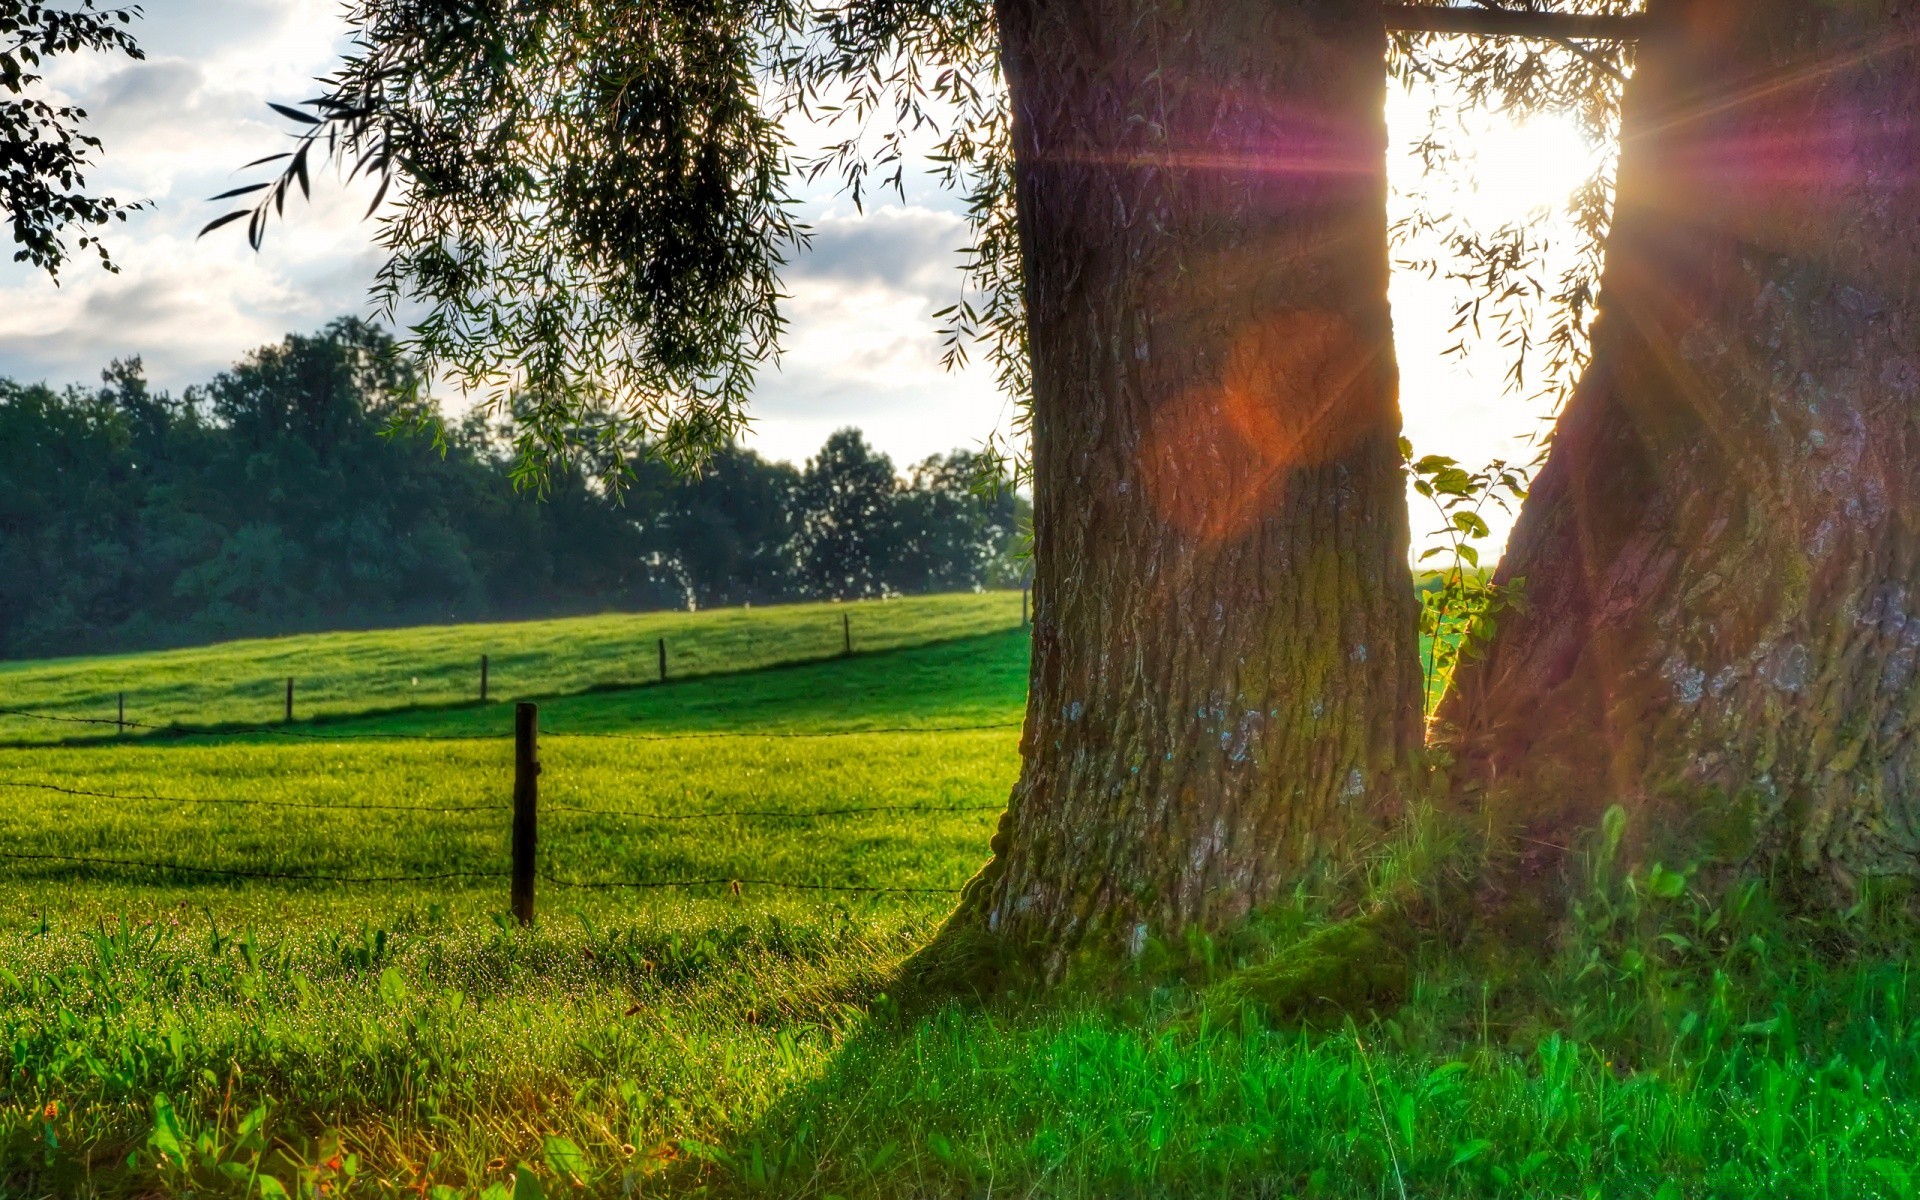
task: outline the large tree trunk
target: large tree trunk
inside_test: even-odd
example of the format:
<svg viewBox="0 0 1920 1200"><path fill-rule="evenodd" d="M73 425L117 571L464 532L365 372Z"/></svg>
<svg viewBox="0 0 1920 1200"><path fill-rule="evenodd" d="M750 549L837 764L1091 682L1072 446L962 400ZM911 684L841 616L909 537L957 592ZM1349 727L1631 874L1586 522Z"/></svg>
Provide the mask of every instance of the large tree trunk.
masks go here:
<svg viewBox="0 0 1920 1200"><path fill-rule="evenodd" d="M1644 47L1628 96L1617 208L1589 374L1562 417L1555 444L1517 526L1500 574L1526 577L1531 609L1501 626L1485 658L1463 668L1440 713L1463 769L1533 844L1554 842L1616 800L1644 813L1631 827L1681 844L1658 852L1797 866L1842 885L1864 874L1920 875L1920 428L1920 10L1889 0L1814 5L1801 0L1651 0L1661 35Z"/></svg>
<svg viewBox="0 0 1920 1200"><path fill-rule="evenodd" d="M1384 35L1378 6L1339 0L1002 0L997 9L1010 94L1034 379L1036 621L1023 768L985 870L969 888L949 933L984 938L1042 982L1058 979L1077 956L1117 962L1146 942L1229 925L1294 884L1315 860L1349 850L1398 812L1420 745L1420 687L1389 310L1384 170Z"/></svg>

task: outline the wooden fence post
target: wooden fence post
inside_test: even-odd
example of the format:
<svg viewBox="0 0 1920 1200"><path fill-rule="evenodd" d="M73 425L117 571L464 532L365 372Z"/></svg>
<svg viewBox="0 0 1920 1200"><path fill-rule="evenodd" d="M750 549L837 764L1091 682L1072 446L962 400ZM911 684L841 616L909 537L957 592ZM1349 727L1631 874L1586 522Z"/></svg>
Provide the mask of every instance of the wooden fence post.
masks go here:
<svg viewBox="0 0 1920 1200"><path fill-rule="evenodd" d="M842 616L843 630L843 654L850 655L852 652L850 632L850 615L844 612Z"/></svg>
<svg viewBox="0 0 1920 1200"><path fill-rule="evenodd" d="M667 649L665 640L662 636L658 641L658 678L663 683L667 678Z"/></svg>
<svg viewBox="0 0 1920 1200"><path fill-rule="evenodd" d="M534 898L536 871L538 778L541 770L537 755L538 706L530 702L519 702L515 709L515 772L511 845L510 895L513 914L522 926L531 926L534 920Z"/></svg>
<svg viewBox="0 0 1920 1200"><path fill-rule="evenodd" d="M295 682L293 676L286 679L285 694L284 719L286 723L292 723L294 719L294 688Z"/></svg>
<svg viewBox="0 0 1920 1200"><path fill-rule="evenodd" d="M117 735L123 735L125 727L125 694L122 690L118 695L117 715L116 719Z"/></svg>
<svg viewBox="0 0 1920 1200"><path fill-rule="evenodd" d="M485 703L488 697L489 656L483 653L480 660L480 702Z"/></svg>

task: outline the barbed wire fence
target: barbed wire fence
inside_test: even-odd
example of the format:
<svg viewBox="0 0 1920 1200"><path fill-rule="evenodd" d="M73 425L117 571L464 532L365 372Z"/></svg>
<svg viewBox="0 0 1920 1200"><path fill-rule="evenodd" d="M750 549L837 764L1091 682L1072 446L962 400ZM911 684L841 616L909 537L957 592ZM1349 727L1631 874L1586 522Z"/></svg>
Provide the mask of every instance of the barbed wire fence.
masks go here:
<svg viewBox="0 0 1920 1200"><path fill-rule="evenodd" d="M507 818L511 828L509 861L504 869L352 874L215 865L162 859L26 850L0 845L0 861L67 865L129 873L349 885L423 884L507 879L510 908L523 924L533 923L535 881L563 889L593 891L728 888L734 895L749 887L787 891L876 894L958 894L959 886L891 885L716 874L609 880L570 878L542 865L539 854L540 775L538 705L524 701L515 705L515 733L404 733L381 731L326 732L284 724L192 727L128 720L123 705L115 718L96 718L0 706L0 718L142 730L155 738L281 737L336 742L367 740L437 742L513 741L515 763L511 803L347 802L230 795L181 795L84 787L52 780L0 777L0 788L116 802L342 812L374 812L465 817L484 814ZM955 814L1001 812L1005 804L909 804L836 805L801 809L756 807L683 811L586 805L561 801L546 803L544 810L638 823L673 824L735 820L776 821L821 820L872 814ZM1018 730L1021 721L936 725L898 725L830 730L761 730L634 733L600 730L547 730L548 737L650 742L780 739L827 739Z"/></svg>

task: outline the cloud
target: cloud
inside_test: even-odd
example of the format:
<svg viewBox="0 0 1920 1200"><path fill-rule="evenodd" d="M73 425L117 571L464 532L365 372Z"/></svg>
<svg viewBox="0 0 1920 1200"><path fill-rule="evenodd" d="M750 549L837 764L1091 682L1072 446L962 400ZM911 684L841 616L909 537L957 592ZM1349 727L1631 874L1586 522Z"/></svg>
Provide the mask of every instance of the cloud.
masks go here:
<svg viewBox="0 0 1920 1200"><path fill-rule="evenodd" d="M272 44L287 28L315 15L311 10L323 7L313 3L285 3L278 0L162 0L147 7L146 18L137 25L136 35L149 54L213 57L232 50L244 57L256 56L261 48Z"/></svg>
<svg viewBox="0 0 1920 1200"><path fill-rule="evenodd" d="M795 287L823 281L848 286L876 286L931 295L937 290L956 291L959 283L960 252L967 240L964 222L958 215L918 206L874 208L863 215L837 214L814 219L810 246L791 262L786 277Z"/></svg>
<svg viewBox="0 0 1920 1200"><path fill-rule="evenodd" d="M314 201L292 204L257 255L233 225L200 239L199 228L228 208L204 198L266 173L238 173L240 164L285 147L287 128L264 103L305 98L337 59L347 32L335 0L158 0L137 29L147 61L102 57L60 61L48 76L57 91L88 109L106 148L89 184L120 196L151 199L153 207L107 233L122 274L110 275L76 262L57 286L23 267L0 263L0 377L90 384L112 358L140 354L155 385L176 392L209 378L258 346L366 308L366 289L382 259L362 215L372 187L341 188L316 174ZM859 215L827 187L807 195L798 214L814 228L813 244L784 271L790 329L781 366L765 372L752 406L755 444L779 457L805 459L834 428L854 423L903 465L938 451L976 444L996 426L1004 407L986 373L943 371L933 311L959 297L958 256L966 232L954 200L923 179L910 179L909 205L879 203Z"/></svg>
<svg viewBox="0 0 1920 1200"><path fill-rule="evenodd" d="M849 425L860 425L873 443L903 465L936 453L977 446L1005 419L1006 409L989 372L979 367L952 372L944 368L935 312L959 296L958 249L965 244L965 223L959 215L919 206L873 208L864 214L830 213L812 220L815 233L811 250L787 270L789 332L780 366L764 376L754 398L754 432L749 441L764 453L798 461L812 454L833 430Z"/></svg>

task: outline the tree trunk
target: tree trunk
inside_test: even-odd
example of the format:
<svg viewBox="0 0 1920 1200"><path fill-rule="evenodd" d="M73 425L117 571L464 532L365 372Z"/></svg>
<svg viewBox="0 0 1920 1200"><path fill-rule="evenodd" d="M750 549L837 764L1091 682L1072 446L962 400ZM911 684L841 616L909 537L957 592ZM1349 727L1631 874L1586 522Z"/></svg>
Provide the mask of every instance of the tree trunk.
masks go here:
<svg viewBox="0 0 1920 1200"><path fill-rule="evenodd" d="M1486 656L1462 669L1440 712L1461 769L1532 843L1554 843L1616 801L1642 813L1629 827L1679 845L1649 850L1753 864L1792 864L1842 886L1863 875L1920 874L1920 684L1920 429L1920 11L1888 0L1818 6L1798 0L1651 0L1656 29L1629 88L1617 208L1589 372L1561 420L1556 441L1516 528L1500 575L1525 577L1531 608L1499 628Z"/></svg>
<svg viewBox="0 0 1920 1200"><path fill-rule="evenodd" d="M1036 613L1023 771L982 872L947 932L977 936L1038 981L1057 981L1077 958L1122 962L1148 941L1226 926L1291 887L1315 860L1349 850L1397 813L1420 747L1420 687L1389 308L1384 169L1384 34L1377 6L1334 0L1000 0L998 16L1010 95L1035 392L1033 431Z"/></svg>

